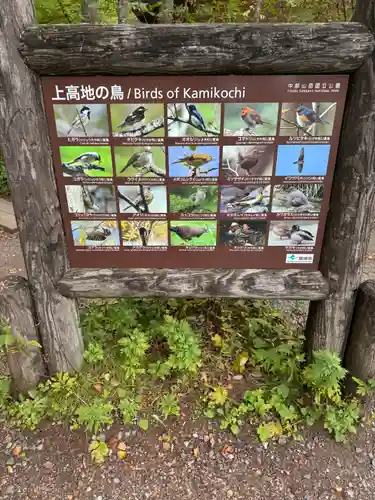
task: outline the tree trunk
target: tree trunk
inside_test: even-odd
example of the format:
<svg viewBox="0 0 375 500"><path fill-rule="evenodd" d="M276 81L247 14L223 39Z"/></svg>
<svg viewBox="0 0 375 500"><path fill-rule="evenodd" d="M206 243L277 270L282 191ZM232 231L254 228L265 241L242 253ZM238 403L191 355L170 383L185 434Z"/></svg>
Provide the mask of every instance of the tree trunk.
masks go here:
<svg viewBox="0 0 375 500"><path fill-rule="evenodd" d="M261 18L261 13L263 6L263 1L265 0L257 0L256 3L254 17L255 22L259 23Z"/></svg>
<svg viewBox="0 0 375 500"><path fill-rule="evenodd" d="M80 369L82 360L83 344L79 326L77 303L60 295L55 286L68 269L65 241L55 181L47 127L39 79L25 65L18 51L20 35L26 26L35 22L32 0L2 0L0 4L0 133L4 157L28 276L34 301L37 319L44 352L50 373Z"/></svg>
<svg viewBox="0 0 375 500"><path fill-rule="evenodd" d="M343 357L353 312L357 290L360 284L364 260L370 236L375 193L375 150L373 146L375 134L375 77L374 73L375 55L367 56L363 65L351 77L338 156L334 176L329 212L326 227L320 267L323 275L329 279L331 292L327 300L311 303L307 325L307 343L309 358L313 350L324 348L337 352ZM354 19L363 23L374 31L375 0L358 0Z"/></svg>
<svg viewBox="0 0 375 500"><path fill-rule="evenodd" d="M350 376L354 376L365 381L375 378L375 280L362 283L358 292L349 336L344 361L344 366L348 369ZM355 386L349 378L347 387L353 391Z"/></svg>
<svg viewBox="0 0 375 500"><path fill-rule="evenodd" d="M0 308L0 317L11 329L12 336L15 341L11 345L7 351L7 359L10 372L12 379L12 391L14 395L21 393L26 393L30 390L34 389L37 385L46 375L46 367L44 363L42 349L35 344L41 342L33 308L33 303L28 281L25 278L16 276L8 276L0 281L0 291L1 295Z"/></svg>
<svg viewBox="0 0 375 500"><path fill-rule="evenodd" d="M128 0L117 0L117 6L118 24L126 24L128 19L128 8L129 10Z"/></svg>

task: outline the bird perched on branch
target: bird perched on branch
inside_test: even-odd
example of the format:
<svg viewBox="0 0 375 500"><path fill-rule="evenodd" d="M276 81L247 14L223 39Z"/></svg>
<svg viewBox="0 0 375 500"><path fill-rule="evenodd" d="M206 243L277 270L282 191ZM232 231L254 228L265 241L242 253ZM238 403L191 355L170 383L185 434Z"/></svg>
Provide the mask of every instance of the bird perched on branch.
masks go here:
<svg viewBox="0 0 375 500"><path fill-rule="evenodd" d="M91 232L86 233L86 239L92 241L103 241L107 239L111 234L111 230L107 228L98 228L98 229L90 231Z"/></svg>
<svg viewBox="0 0 375 500"><path fill-rule="evenodd" d="M307 107L301 104L296 110L296 118L297 122L300 127L306 128L316 123L321 124L329 124L329 122L322 120L313 109Z"/></svg>
<svg viewBox="0 0 375 500"><path fill-rule="evenodd" d="M141 212L145 212L146 208L145 203L147 204L147 208L152 203L154 199L154 195L150 187L144 187L143 190L143 197L141 192L141 188L139 188L139 192L137 196L133 199L129 199L133 202L133 205L129 204L126 208L123 209L124 212L130 208L134 208L138 211ZM119 197L122 198L126 200L126 198L122 196Z"/></svg>
<svg viewBox="0 0 375 500"><path fill-rule="evenodd" d="M191 104L187 106L189 114L189 119L193 126L202 131L207 135L208 135L203 117L202 117L197 108L194 104Z"/></svg>
<svg viewBox="0 0 375 500"><path fill-rule="evenodd" d="M267 123L269 122L264 122L261 117L259 113L254 109L247 106L241 109L241 117L244 122L248 127L249 129L254 130L257 125L269 124Z"/></svg>
<svg viewBox="0 0 375 500"><path fill-rule="evenodd" d="M117 128L121 128L121 129L135 125L135 124L143 122L145 119L145 112L148 110L142 104L126 116L122 123L119 124Z"/></svg>
<svg viewBox="0 0 375 500"><path fill-rule="evenodd" d="M87 177L89 176L87 175L86 170L92 171L91 170L101 171L105 172L105 168L102 167L97 165L89 164L74 164L62 163L62 168L63 174L74 177L78 177L82 176Z"/></svg>
<svg viewBox="0 0 375 500"><path fill-rule="evenodd" d="M251 174L251 170L258 164L260 157L263 152L264 151L259 151L258 149L254 149L251 153L245 156L244 157L239 149L238 154L238 166L243 169L249 174Z"/></svg>
<svg viewBox="0 0 375 500"><path fill-rule="evenodd" d="M306 230L301 229L299 225L293 225L291 231L290 239L296 244L300 244L305 241L314 241L314 235L310 232Z"/></svg>
<svg viewBox="0 0 375 500"><path fill-rule="evenodd" d="M196 192L192 194L189 198L194 204L195 205L200 205L206 198L206 190L200 187L198 187Z"/></svg>
<svg viewBox="0 0 375 500"><path fill-rule="evenodd" d="M85 106L83 106L79 111L76 116L73 120L67 134L68 135L70 134L72 130L80 129L80 127L83 131L88 124L91 118L91 111L89 107Z"/></svg>
<svg viewBox="0 0 375 500"><path fill-rule="evenodd" d="M297 164L298 166L298 172L301 173L302 173L304 165L304 147L302 147L300 151L299 156L297 161L293 162L293 164Z"/></svg>
<svg viewBox="0 0 375 500"><path fill-rule="evenodd" d="M121 173L125 172L128 168L132 167L138 169L143 169L148 165L152 163L152 152L151 147L147 146L143 148L143 151L135 152L129 159L126 164L120 172Z"/></svg>
<svg viewBox="0 0 375 500"><path fill-rule="evenodd" d="M181 163L189 167L199 168L213 160L213 158L211 155L198 153L194 153L194 154L179 159L173 162L173 164Z"/></svg>
<svg viewBox="0 0 375 500"><path fill-rule="evenodd" d="M191 226L171 226L170 231L178 235L182 240L186 241L190 241L194 238L198 238L203 235L203 234L208 232L207 228Z"/></svg>
<svg viewBox="0 0 375 500"><path fill-rule="evenodd" d="M101 161L101 157L98 153L94 152L86 152L73 159L72 161L66 163L66 165L71 165L76 164L87 165L91 164L92 165L96 163L96 162L100 163Z"/></svg>

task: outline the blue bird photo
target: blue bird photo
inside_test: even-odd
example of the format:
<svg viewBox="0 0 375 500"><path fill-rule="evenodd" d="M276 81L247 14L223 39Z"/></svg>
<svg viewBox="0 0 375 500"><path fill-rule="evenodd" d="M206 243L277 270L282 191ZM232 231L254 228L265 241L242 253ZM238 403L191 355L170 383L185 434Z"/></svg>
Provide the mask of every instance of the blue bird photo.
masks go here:
<svg viewBox="0 0 375 500"><path fill-rule="evenodd" d="M192 124L201 130L207 135L206 126L203 118L194 104L190 104L189 106L188 104L188 109L190 116L190 120Z"/></svg>
<svg viewBox="0 0 375 500"><path fill-rule="evenodd" d="M283 145L278 147L276 167L276 176L295 176L326 175L330 149L330 145L304 145L304 166L302 172L298 172L298 165L295 163L299 157L301 149L301 145Z"/></svg>

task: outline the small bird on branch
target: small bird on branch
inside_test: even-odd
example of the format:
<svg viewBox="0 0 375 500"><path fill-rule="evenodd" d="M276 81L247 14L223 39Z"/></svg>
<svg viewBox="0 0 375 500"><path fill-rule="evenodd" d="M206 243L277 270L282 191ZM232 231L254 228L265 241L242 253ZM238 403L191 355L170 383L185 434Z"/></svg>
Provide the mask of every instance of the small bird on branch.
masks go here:
<svg viewBox="0 0 375 500"><path fill-rule="evenodd" d="M87 152L80 155L71 161L66 163L68 165L78 164L85 165L91 164L92 165L96 163L96 162L100 163L101 161L101 157L98 153L94 152Z"/></svg>
<svg viewBox="0 0 375 500"><path fill-rule="evenodd" d="M203 117L202 116L199 112L197 108L194 104L191 104L187 106L187 107L189 114L189 119L193 126L208 135Z"/></svg>
<svg viewBox="0 0 375 500"><path fill-rule="evenodd" d="M263 121L259 113L254 109L247 106L241 109L241 117L244 122L248 127L250 130L254 130L257 125L269 124L268 123L268 122Z"/></svg>
<svg viewBox="0 0 375 500"><path fill-rule="evenodd" d="M153 202L154 198L154 195L150 187L147 187L143 188L143 197L142 195L141 188L139 188L139 192L137 196L133 199L130 198L130 201L132 201L133 205L129 204L126 208L123 209L124 212L128 210L128 209L132 207L133 208L140 212L145 212L147 207ZM145 204L147 204L146 208Z"/></svg>
<svg viewBox="0 0 375 500"><path fill-rule="evenodd" d="M70 134L72 130L74 130L81 129L85 131L85 128L88 124L91 118L91 111L89 107L85 106L83 106L78 113L78 115L74 118L68 131L67 134L68 135Z"/></svg>
<svg viewBox="0 0 375 500"><path fill-rule="evenodd" d="M135 152L129 159L126 164L119 173L124 173L128 168L132 167L136 169L145 169L148 165L152 164L152 152L151 147L147 146L143 148L143 151Z"/></svg>
<svg viewBox="0 0 375 500"><path fill-rule="evenodd" d="M299 126L303 128L306 128L314 124L329 124L329 122L323 120L311 109L305 106L301 105L296 110L296 119Z"/></svg>
<svg viewBox="0 0 375 500"><path fill-rule="evenodd" d="M138 123L142 123L145 119L145 112L148 110L143 105L138 107L126 116L122 123L121 123L116 127L121 129L132 126Z"/></svg>

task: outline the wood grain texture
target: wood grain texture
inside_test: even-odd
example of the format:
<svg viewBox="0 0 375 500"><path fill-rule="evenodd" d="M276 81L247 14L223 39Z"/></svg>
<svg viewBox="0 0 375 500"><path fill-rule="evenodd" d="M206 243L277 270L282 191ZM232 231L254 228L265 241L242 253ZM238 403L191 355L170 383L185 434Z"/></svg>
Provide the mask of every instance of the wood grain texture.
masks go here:
<svg viewBox="0 0 375 500"><path fill-rule="evenodd" d="M39 80L24 63L18 52L19 37L25 26L34 22L33 7L33 0L1 0L0 5L0 127L1 145L9 180L16 219L19 227L19 234L31 287L43 346L50 372L65 371L79 368L82 360L83 345L78 323L78 312L76 302L61 296L55 289L55 284L66 271L68 267L64 236L54 176L51 152L47 138L48 133Z"/></svg>
<svg viewBox="0 0 375 500"><path fill-rule="evenodd" d="M49 25L28 27L23 34L19 50L28 66L41 75L90 75L217 74L284 74L352 72L360 66L366 56L373 52L374 38L367 28L358 23L328 23L324 24L221 24L139 25L92 26L84 25Z"/></svg>
<svg viewBox="0 0 375 500"><path fill-rule="evenodd" d="M329 211L326 226L320 266L323 275L327 277L331 284L331 291L327 300L311 304L307 325L308 348L310 355L312 350L323 348L333 350L343 355L354 307L356 292L361 282L361 275L365 256L370 236L375 193L375 150L374 146L375 128L375 75L374 71L375 55L366 58L363 66L351 76L338 155L335 170ZM375 0L357 0L355 19L374 27Z"/></svg>
<svg viewBox="0 0 375 500"><path fill-rule="evenodd" d="M46 375L46 368L41 349L30 344L30 341L41 342L33 308L33 303L29 283L25 278L16 276L9 276L0 280L0 318L11 328L12 336L17 342L18 346L14 345L13 350L8 350L7 355L7 360L12 380L12 390L13 394L26 393L36 387L40 381L44 379Z"/></svg>
<svg viewBox="0 0 375 500"><path fill-rule="evenodd" d="M349 370L350 375L361 379L365 381L375 378L375 281L368 281L360 285L356 300L354 313L344 359L344 367ZM349 388L354 389L354 384L349 382Z"/></svg>
<svg viewBox="0 0 375 500"><path fill-rule="evenodd" d="M70 297L85 297L89 298L134 296L135 297L191 297L195 298L212 297L238 297L262 299L270 298L318 300L328 295L328 283L318 271L287 270L278 271L260 270L188 269L181 270L167 269L72 269L59 281L58 288L61 294Z"/></svg>

